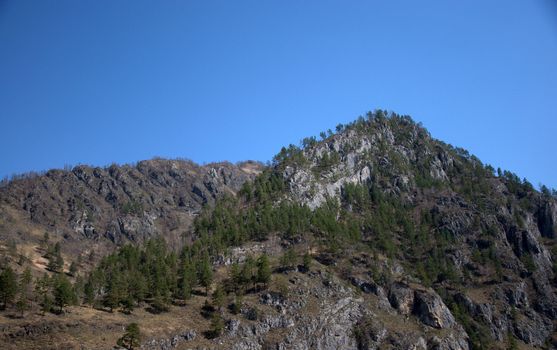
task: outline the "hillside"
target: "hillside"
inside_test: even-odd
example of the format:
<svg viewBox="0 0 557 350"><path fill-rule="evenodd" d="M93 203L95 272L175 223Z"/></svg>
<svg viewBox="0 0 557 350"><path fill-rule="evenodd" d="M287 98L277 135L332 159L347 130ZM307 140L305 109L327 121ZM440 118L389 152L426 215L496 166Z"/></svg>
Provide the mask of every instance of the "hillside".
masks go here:
<svg viewBox="0 0 557 350"><path fill-rule="evenodd" d="M100 167L78 166L70 170L51 170L42 175L24 176L0 187L0 238L3 243L20 246L30 258L34 256L33 251L28 249L30 245L38 245L46 232L53 240L63 240L63 255L88 254L93 250L98 250L101 255L126 242L141 242L148 238L162 235L170 242L180 242L183 234L189 228L194 217L204 205L210 205L221 195L235 193L245 181L253 179L261 170L263 166L252 161L235 165L228 163L217 163L200 166L190 161L154 159L140 162L136 165Z"/></svg>
<svg viewBox="0 0 557 350"><path fill-rule="evenodd" d="M135 166L96 168L81 166L68 171L51 171L41 176L15 180L0 188L0 240L4 244L2 264L12 266L21 278L27 266L37 281L58 254L65 258L65 268L49 268L45 295L55 294L66 278L73 284L72 299L62 314L40 313L46 303L31 292L21 294L30 306L17 318L15 300L8 302L0 320L4 347L49 348L111 348L121 334L123 325L137 321L143 331L143 348L289 349L463 349L552 348L557 346L556 244L557 224L557 194L544 187L539 191L513 173L490 167L464 150L435 139L410 117L377 111L330 131L302 140L300 147L291 145L282 149L267 168L257 163L195 165L191 162L158 160L140 162ZM68 268L71 262L79 262L77 271ZM92 249L97 255L86 261ZM94 335L102 328L103 338Z"/></svg>

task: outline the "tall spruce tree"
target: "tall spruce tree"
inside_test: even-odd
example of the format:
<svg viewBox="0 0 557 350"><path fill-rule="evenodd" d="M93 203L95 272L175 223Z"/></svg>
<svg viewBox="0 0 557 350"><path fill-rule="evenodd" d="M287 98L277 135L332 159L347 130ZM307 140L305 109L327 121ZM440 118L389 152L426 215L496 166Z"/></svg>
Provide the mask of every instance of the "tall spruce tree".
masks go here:
<svg viewBox="0 0 557 350"><path fill-rule="evenodd" d="M211 265L208 254L205 254L199 263L198 270L198 278L200 283L205 289L205 293L208 297L208 290L212 283L213 277L213 273Z"/></svg>
<svg viewBox="0 0 557 350"><path fill-rule="evenodd" d="M12 303L17 293L18 288L17 275L9 265L0 272L0 299L2 303L1 308L6 309L8 305Z"/></svg>
<svg viewBox="0 0 557 350"><path fill-rule="evenodd" d="M71 304L75 299L75 295L74 295L72 286L69 280L64 274L59 274L61 275L56 276L54 283L54 292L53 290L55 305L59 307L59 312L63 314L63 308Z"/></svg>
<svg viewBox="0 0 557 350"><path fill-rule="evenodd" d="M269 260L267 255L265 254L264 254L259 257L257 264L257 282L263 284L267 286L270 280L271 276L271 270Z"/></svg>

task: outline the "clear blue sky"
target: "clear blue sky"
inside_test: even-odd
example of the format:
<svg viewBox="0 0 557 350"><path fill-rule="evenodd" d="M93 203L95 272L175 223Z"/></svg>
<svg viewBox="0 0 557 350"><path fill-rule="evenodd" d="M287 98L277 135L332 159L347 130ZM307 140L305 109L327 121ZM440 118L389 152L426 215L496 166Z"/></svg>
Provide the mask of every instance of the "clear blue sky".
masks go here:
<svg viewBox="0 0 557 350"><path fill-rule="evenodd" d="M131 162L156 156L189 158L199 162L254 159L268 161L282 146L351 120L371 109L382 108L411 116L424 124L436 138L468 149L485 162L508 169L533 182L557 187L557 8L551 0L385 1L228 1L0 0L0 176L79 163L98 165Z"/></svg>

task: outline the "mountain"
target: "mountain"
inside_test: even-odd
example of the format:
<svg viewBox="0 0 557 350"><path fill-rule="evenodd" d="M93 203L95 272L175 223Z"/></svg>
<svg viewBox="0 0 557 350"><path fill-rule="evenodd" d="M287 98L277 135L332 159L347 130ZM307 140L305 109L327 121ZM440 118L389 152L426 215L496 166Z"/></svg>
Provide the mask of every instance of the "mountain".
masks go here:
<svg viewBox="0 0 557 350"><path fill-rule="evenodd" d="M181 241L181 236L204 205L211 205L220 196L226 193L234 194L245 181L252 180L262 169L264 165L254 162L245 162L235 165L228 163L217 163L201 166L186 160L174 160L155 159L139 162L136 166L126 165L122 166L114 165L105 168L84 166L77 166L70 170L51 170L42 175L24 176L12 181L0 188L0 239L17 245L38 244L46 231L52 239L62 238L68 255L98 247L101 252L126 242L139 242L160 234L171 242Z"/></svg>
<svg viewBox="0 0 557 350"><path fill-rule="evenodd" d="M53 286L43 289L54 296L66 271L73 286L74 299L62 314L32 312L46 303L25 294L31 305L27 317L16 318L13 305L5 301L6 310L0 322L4 347L51 348L111 348L121 334L123 325L137 321L143 332L143 349L463 349L552 348L557 346L556 244L557 224L557 194L544 187L539 191L513 173L490 167L468 152L435 139L409 117L376 110L351 123L303 140L300 146L285 146L267 166L252 162L200 166L187 161L155 160L140 162L136 166L82 167L11 181L0 189L0 237L4 247L2 263L23 276L27 266L35 277L47 272ZM65 258L65 268L51 268L56 253ZM79 272L70 270L70 262L78 262Z"/></svg>

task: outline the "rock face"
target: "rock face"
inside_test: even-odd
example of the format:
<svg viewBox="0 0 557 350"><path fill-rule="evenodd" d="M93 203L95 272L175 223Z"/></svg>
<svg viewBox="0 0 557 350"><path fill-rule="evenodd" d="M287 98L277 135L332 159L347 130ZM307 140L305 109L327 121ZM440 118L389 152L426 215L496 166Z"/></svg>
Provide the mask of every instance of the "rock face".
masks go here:
<svg viewBox="0 0 557 350"><path fill-rule="evenodd" d="M401 205L411 207L433 221L436 232L451 238L451 244L443 252L456 275L466 276L467 281L461 288L475 292L464 298L458 297L443 275L432 281L436 289L444 290L443 299L456 301L458 308L481 319L474 325L496 340L503 341L510 336L532 345L541 345L548 341L556 329L548 325L557 317L557 296L555 286L555 235L557 231L557 202L554 194L536 192L529 183L508 172L495 172L466 151L433 139L425 129L406 118L398 116L387 118L383 112L361 119L339 133L328 136L319 142L306 142L310 145L300 150L302 156L278 163L276 167L286 182L291 200L303 203L314 210L330 200L341 202L348 184L362 185L372 188L386 196L394 197ZM458 323L438 295L414 290L404 284L394 284L388 291L389 304L403 315L417 314L422 322L436 328L454 327ZM353 280L366 294L369 286ZM405 239L395 232L389 233L398 239ZM407 256L402 261L409 258L414 265L417 261Z"/></svg>
<svg viewBox="0 0 557 350"><path fill-rule="evenodd" d="M289 296L283 296L275 290L253 291L252 299L239 315L226 314L225 333L216 339L205 339L202 329L162 339L149 339L143 345L145 349L197 348L204 349L468 349L489 343L505 348L512 339L521 342L520 347L557 347L557 263L557 196L553 193L541 193L512 173L495 170L464 150L433 139L425 129L407 117L395 116L373 113L334 134L325 134L322 141L304 139L305 148L284 149L266 170L281 187L264 206L267 210L286 203L303 204L318 214L324 208L334 224L348 217L354 221L352 245L333 240L345 233L312 228L309 232L297 232L272 241L246 243L219 253L212 261L219 274L233 263L242 263L248 255L257 256L265 252L278 260L285 246L311 252L318 269L283 269ZM197 165L186 161L150 160L131 166L113 166L102 168L79 166L67 171L53 170L43 175L14 180L0 187L0 243L9 241L38 243L44 231L64 243L65 254L101 246L109 248L128 242L138 242L161 235L172 244L184 237L194 240L197 234L190 229L192 220L204 205L210 206L225 195L237 193L245 182L253 180L264 167L256 163ZM356 187L365 200L346 200ZM270 236L281 237L281 232L271 232ZM32 327L29 334L43 332ZM264 220L254 214L256 223Z"/></svg>
<svg viewBox="0 0 557 350"><path fill-rule="evenodd" d="M424 324L437 328L450 328L455 326L456 322L453 316L441 299L434 291L415 291L415 301L413 311Z"/></svg>
<svg viewBox="0 0 557 350"><path fill-rule="evenodd" d="M402 324L413 324L406 318L411 317L418 321L418 325L405 330L399 326L385 324L376 312L380 312L379 301L374 295L361 296L338 279L318 271L307 274L292 272L288 273L290 283L288 299L268 292L261 293L259 310L263 314L255 320L237 319L228 320L225 335L219 339L215 349L298 349L302 350L317 349L345 349L349 350L390 348L403 349L425 349L434 348L441 349L468 350L467 334L455 321L452 315L436 293L429 290L414 291L408 287L412 294L416 294L415 316L390 310L391 318ZM397 282L391 286L389 290L401 290L402 283Z"/></svg>
<svg viewBox="0 0 557 350"><path fill-rule="evenodd" d="M396 283L391 286L389 293L389 300L393 308L397 309L401 313L405 315L409 315L413 311L414 307L414 290L410 289L408 285L401 283Z"/></svg>
<svg viewBox="0 0 557 350"><path fill-rule="evenodd" d="M205 203L210 205L220 196L237 192L245 181L251 180L264 168L260 163L247 162L236 165L228 163L217 163L201 166L189 161L155 159L140 162L136 165L110 166L105 168L84 166L78 166L68 171L52 170L42 175L16 179L0 187L0 237L5 240L18 238L13 236L14 226L32 227L44 232L49 232L52 238L63 237L67 242L66 247L82 248L96 242L108 246L115 243L138 242L161 234L170 240L177 240L186 231L193 218ZM12 225L1 225L9 221Z"/></svg>

